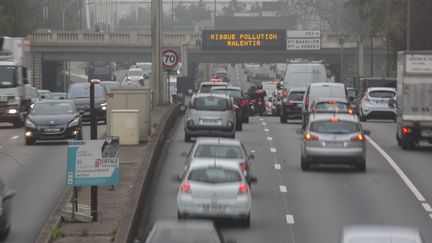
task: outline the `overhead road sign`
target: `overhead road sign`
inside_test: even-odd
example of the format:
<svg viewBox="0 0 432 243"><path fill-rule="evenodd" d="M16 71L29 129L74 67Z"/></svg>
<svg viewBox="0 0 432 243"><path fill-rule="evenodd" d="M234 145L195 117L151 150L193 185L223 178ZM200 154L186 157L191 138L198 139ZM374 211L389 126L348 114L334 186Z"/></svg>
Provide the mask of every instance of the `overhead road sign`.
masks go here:
<svg viewBox="0 0 432 243"><path fill-rule="evenodd" d="M86 186L119 185L119 137L108 137L104 140L78 140L69 142L68 151L66 185L75 187Z"/></svg>
<svg viewBox="0 0 432 243"><path fill-rule="evenodd" d="M202 30L202 50L247 50L252 51L263 50L267 51L272 50L286 50L286 35L285 30Z"/></svg>
<svg viewBox="0 0 432 243"><path fill-rule="evenodd" d="M179 62L179 57L176 51L168 49L169 50L165 50L162 55L162 63L164 68L167 69L174 69L177 65Z"/></svg>
<svg viewBox="0 0 432 243"><path fill-rule="evenodd" d="M320 37L320 30L289 30L286 32L287 50L319 50L321 46Z"/></svg>

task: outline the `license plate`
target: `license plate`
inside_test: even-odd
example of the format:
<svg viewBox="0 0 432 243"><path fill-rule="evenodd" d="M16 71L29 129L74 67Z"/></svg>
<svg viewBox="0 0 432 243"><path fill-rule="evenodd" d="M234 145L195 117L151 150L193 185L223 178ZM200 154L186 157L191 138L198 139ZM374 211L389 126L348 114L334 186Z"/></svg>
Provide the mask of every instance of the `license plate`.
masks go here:
<svg viewBox="0 0 432 243"><path fill-rule="evenodd" d="M302 107L302 104L299 103L295 105L298 107Z"/></svg>
<svg viewBox="0 0 432 243"><path fill-rule="evenodd" d="M423 129L425 130L421 130L421 136L424 137L432 137L432 130L430 129Z"/></svg>
<svg viewBox="0 0 432 243"><path fill-rule="evenodd" d="M326 145L328 147L338 148L343 147L343 142L327 142Z"/></svg>
<svg viewBox="0 0 432 243"><path fill-rule="evenodd" d="M219 124L219 120L213 119L201 119L201 121L200 119L201 123L212 124Z"/></svg>
<svg viewBox="0 0 432 243"><path fill-rule="evenodd" d="M44 129L44 132L53 133L60 132L60 129L48 128L50 129Z"/></svg>
<svg viewBox="0 0 432 243"><path fill-rule="evenodd" d="M204 205L202 206L203 212L216 212L218 213L225 212L226 208L224 205Z"/></svg>

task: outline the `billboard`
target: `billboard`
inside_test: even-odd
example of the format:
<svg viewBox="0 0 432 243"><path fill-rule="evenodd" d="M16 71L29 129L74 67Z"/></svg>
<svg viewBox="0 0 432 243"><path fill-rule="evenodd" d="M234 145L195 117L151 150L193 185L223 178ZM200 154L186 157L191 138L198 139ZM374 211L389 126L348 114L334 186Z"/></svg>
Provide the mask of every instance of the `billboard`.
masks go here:
<svg viewBox="0 0 432 243"><path fill-rule="evenodd" d="M272 50L286 50L286 30L203 30L202 35L202 50L241 50L256 51L263 50L267 51Z"/></svg>

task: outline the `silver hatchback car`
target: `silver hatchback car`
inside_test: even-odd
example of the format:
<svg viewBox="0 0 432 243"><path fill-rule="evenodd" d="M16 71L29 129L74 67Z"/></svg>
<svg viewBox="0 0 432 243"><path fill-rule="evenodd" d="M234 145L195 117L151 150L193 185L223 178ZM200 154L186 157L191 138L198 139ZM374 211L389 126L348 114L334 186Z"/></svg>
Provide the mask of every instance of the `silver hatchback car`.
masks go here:
<svg viewBox="0 0 432 243"><path fill-rule="evenodd" d="M191 141L191 137L207 136L212 137L212 136L219 137L227 137L234 138L235 134L236 114L235 107L230 96L223 94L198 94L192 97L186 116L184 127L185 133L185 141Z"/></svg>
<svg viewBox="0 0 432 243"><path fill-rule="evenodd" d="M218 218L227 218L239 220L243 226L249 227L250 223L250 216L252 204L252 200L250 188L245 178L239 165L222 159L208 159L206 163L202 162L198 163L192 163L186 166L184 174L180 179L181 183L177 196L178 218L191 217Z"/></svg>
<svg viewBox="0 0 432 243"><path fill-rule="evenodd" d="M336 113L331 114L327 113L316 113L309 115L309 121L304 132L304 136L301 145L301 169L308 170L311 164L325 163L332 164L353 164L359 171L366 171L366 153L365 134L369 134L369 131L362 129L359 119L356 115Z"/></svg>
<svg viewBox="0 0 432 243"><path fill-rule="evenodd" d="M242 170L250 186L251 182L251 179L256 180L256 178L253 178L251 174L251 162L255 157L253 152L247 153L247 152L242 142L236 139L224 138L209 138L198 138L187 155L186 166L187 164L204 162L205 164L210 159L216 158L219 159L223 159L227 161L231 161L238 164Z"/></svg>
<svg viewBox="0 0 432 243"><path fill-rule="evenodd" d="M396 90L393 88L377 87L367 89L366 95L362 99L360 103L360 107L359 112L361 121L365 121L368 119L374 118L381 119L392 119L396 122L397 109L388 105L390 99L394 99L396 95Z"/></svg>

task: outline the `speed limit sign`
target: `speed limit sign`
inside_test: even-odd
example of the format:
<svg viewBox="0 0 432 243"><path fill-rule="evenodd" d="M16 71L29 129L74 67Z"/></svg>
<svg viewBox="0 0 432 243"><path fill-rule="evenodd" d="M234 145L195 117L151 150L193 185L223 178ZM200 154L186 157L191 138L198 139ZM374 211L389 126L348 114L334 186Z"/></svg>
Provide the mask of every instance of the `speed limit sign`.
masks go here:
<svg viewBox="0 0 432 243"><path fill-rule="evenodd" d="M162 63L164 68L167 69L172 69L176 67L179 61L179 57L177 53L173 50L165 50L162 55Z"/></svg>

